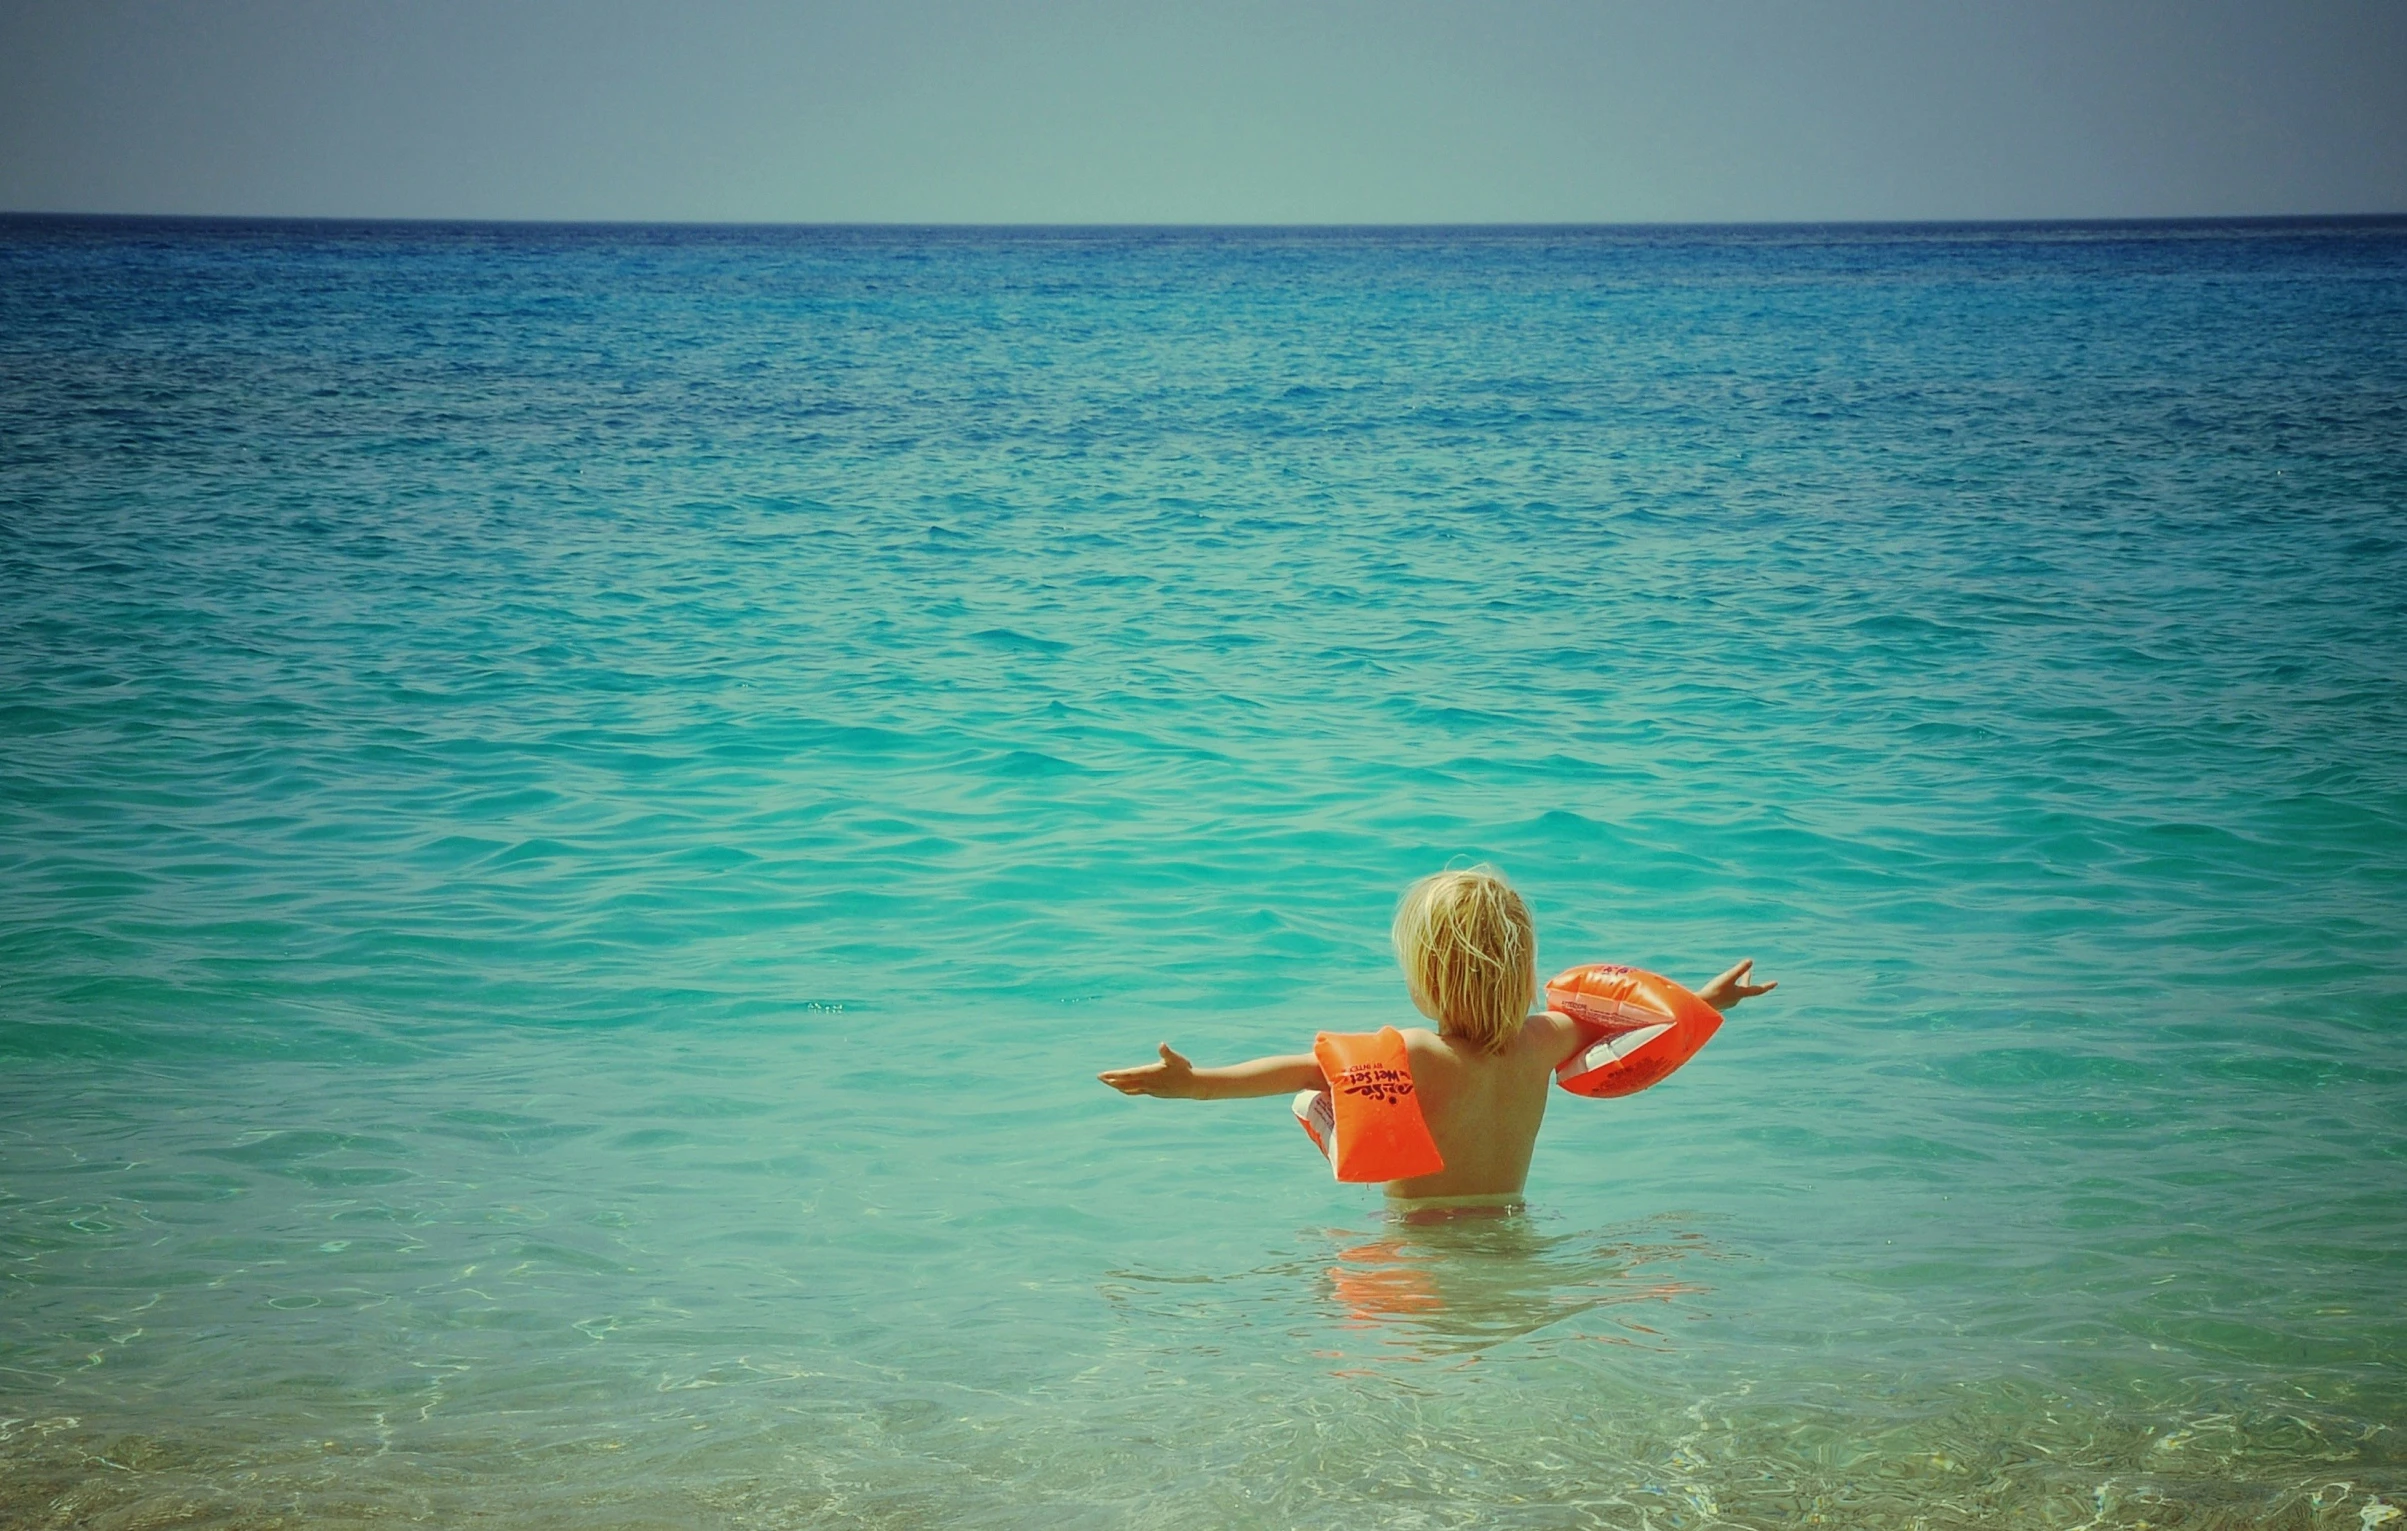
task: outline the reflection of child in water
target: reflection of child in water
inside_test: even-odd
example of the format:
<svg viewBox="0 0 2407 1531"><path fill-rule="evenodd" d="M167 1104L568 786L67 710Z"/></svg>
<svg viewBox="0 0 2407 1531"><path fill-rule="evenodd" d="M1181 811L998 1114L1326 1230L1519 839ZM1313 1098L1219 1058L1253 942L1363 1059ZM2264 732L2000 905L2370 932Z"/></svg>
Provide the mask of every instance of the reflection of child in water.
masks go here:
<svg viewBox="0 0 2407 1531"><path fill-rule="evenodd" d="M1415 1006L1439 1027L1404 1030L1409 1065L1422 1113L1446 1166L1435 1174L1387 1183L1389 1197L1423 1205L1501 1204L1520 1199L1554 1071L1585 1039L1574 1021L1552 1010L1529 1013L1537 992L1534 925L1523 900L1493 868L1442 872L1413 884L1401 902L1392 933ZM1199 1069L1163 1042L1158 1062L1101 1073L1100 1080L1125 1094L1208 1099L1279 1095L1328 1087L1321 1068L1310 1053L1261 1058L1233 1065ZM1751 984L1748 958L1696 992L1719 1011L1777 986Z"/></svg>
<svg viewBox="0 0 2407 1531"><path fill-rule="evenodd" d="M1337 1250L1327 1272L1328 1294L1354 1325L1378 1327L1424 1351L1477 1350L1601 1310L1668 1303L1709 1289L1672 1268L1690 1257L1717 1254L1696 1232L1601 1241L1594 1235L1545 1235L1529 1219L1505 1213L1471 1220L1453 1212L1406 1217L1396 1232ZM1623 1333L1592 1333L1589 1337L1615 1343L1644 1343L1658 1331L1626 1312L1610 1327Z"/></svg>

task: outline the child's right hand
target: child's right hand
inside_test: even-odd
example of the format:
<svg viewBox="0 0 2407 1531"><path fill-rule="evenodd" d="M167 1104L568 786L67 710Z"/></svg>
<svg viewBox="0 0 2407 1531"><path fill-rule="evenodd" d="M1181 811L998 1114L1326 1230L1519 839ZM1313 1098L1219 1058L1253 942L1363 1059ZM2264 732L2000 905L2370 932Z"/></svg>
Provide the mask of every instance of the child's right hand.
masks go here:
<svg viewBox="0 0 2407 1531"><path fill-rule="evenodd" d="M1753 958L1743 960L1696 992L1698 997L1718 1011L1728 1011L1745 999L1764 994L1777 987L1777 981L1759 985L1749 982Z"/></svg>
<svg viewBox="0 0 2407 1531"><path fill-rule="evenodd" d="M1175 1052L1166 1042L1159 1044L1160 1061L1130 1068L1110 1070L1097 1075L1100 1081L1125 1094L1175 1098L1194 1098L1200 1093L1190 1060Z"/></svg>

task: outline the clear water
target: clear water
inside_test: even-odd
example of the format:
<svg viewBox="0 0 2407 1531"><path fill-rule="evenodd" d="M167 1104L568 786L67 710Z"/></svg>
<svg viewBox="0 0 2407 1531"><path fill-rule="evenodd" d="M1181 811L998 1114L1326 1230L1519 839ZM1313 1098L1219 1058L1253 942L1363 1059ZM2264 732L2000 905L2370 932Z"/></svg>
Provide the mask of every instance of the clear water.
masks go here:
<svg viewBox="0 0 2407 1531"><path fill-rule="evenodd" d="M2376 1526L2407 1485L2407 224L1297 234L431 228L0 223L0 1518L13 1526L491 1521L522 1526ZM1697 980L1745 954L1782 983L1671 1083L1623 1103L1555 1101L1522 1219L1405 1224L1327 1174L1277 1100L1210 1107L1119 1099L1090 1078L1167 1038L1221 1060L1406 1016L1383 927L1405 882L1457 857L1495 860L1531 895L1548 964L1620 958Z"/></svg>

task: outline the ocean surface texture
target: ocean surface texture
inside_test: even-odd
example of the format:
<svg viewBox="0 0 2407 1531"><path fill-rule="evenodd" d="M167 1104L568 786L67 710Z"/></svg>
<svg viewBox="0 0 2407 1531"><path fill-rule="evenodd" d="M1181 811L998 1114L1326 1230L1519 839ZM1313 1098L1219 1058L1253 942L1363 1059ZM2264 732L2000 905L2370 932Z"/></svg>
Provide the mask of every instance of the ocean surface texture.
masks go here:
<svg viewBox="0 0 2407 1531"><path fill-rule="evenodd" d="M1248 232L451 228L0 221L0 1524L268 1526L1235 1528L2374 1528L2407 1503L2407 222L1833 229ZM1781 983L1666 1085L1615 1103L1555 1097L1522 1217L1409 1223L1329 1174L1280 1102L1128 1101L1092 1079L1169 1041L1218 1062L1411 1018L1385 928L1409 879L1477 859L1504 867L1537 911L1544 965L1627 960L1697 983L1744 955Z"/></svg>

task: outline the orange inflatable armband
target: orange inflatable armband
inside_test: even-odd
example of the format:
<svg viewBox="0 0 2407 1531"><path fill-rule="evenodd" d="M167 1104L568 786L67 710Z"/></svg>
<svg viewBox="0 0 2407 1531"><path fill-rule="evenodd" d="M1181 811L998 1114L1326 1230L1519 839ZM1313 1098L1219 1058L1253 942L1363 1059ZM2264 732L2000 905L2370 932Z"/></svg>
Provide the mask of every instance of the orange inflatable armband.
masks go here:
<svg viewBox="0 0 2407 1531"><path fill-rule="evenodd" d="M1420 1110L1403 1035L1389 1026L1374 1034L1321 1033L1316 1037L1314 1055L1330 1085L1327 1089L1299 1092L1292 1107L1301 1125L1331 1162L1336 1180L1348 1182L1378 1182L1436 1174L1445 1166Z"/></svg>
<svg viewBox="0 0 2407 1531"><path fill-rule="evenodd" d="M1590 965L1569 969L1546 984L1547 1005L1581 1025L1584 1041L1575 1055L1557 1068L1558 1083L1572 1093L1593 1098L1629 1095L1655 1084L1687 1062L1719 1029L1722 1014L1684 987L1658 975L1625 966Z"/></svg>

